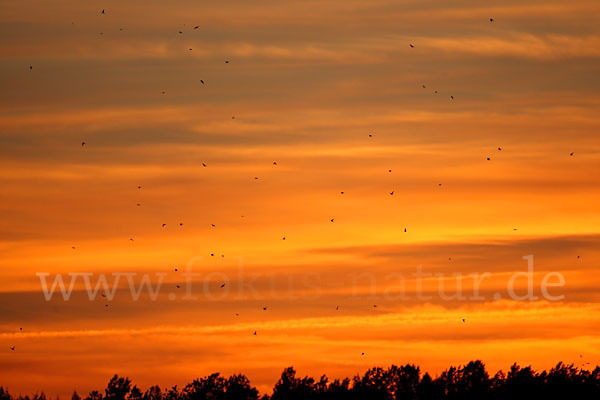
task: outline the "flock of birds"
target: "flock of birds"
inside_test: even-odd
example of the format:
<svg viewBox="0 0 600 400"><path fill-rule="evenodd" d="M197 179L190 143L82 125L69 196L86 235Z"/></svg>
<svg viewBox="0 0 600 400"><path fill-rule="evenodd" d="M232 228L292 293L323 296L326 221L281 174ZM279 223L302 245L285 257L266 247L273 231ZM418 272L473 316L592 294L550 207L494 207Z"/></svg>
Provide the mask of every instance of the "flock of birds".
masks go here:
<svg viewBox="0 0 600 400"><path fill-rule="evenodd" d="M369 133L367 137L371 139L374 137L374 133ZM81 146L82 148L86 146L88 142L82 141ZM409 46L411 49L416 47L414 43L409 43ZM487 162L492 160L492 156L487 156L486 158ZM394 189L388 193L392 197L395 193ZM460 318L460 320L463 324L467 322L465 318ZM226 288L226 283L222 283L219 288ZM16 346L12 345L10 348L11 352L15 350ZM489 18L490 24L495 22L494 18ZM501 151L504 149L501 146L497 147L497 151ZM204 162L201 163L202 167L208 167L208 165ZM272 166L278 166L277 161L273 161ZM142 190L143 186L140 185L136 187L138 190ZM163 228L167 227L167 223L162 223L161 226ZM205 83L204 79L200 79L200 82L203 86ZM449 95L451 101L455 99L454 95ZM335 222L335 218L331 218L329 222L333 223ZM177 226L181 227L183 226L183 222L179 222ZM101 14L106 14L105 9L101 9ZM182 35L184 32L179 29L178 34ZM229 60L225 60L224 63L229 65L230 61ZM262 307L262 311L267 311L267 307ZM254 336L258 335L256 329L253 333ZM193 29L196 30L201 26L194 26ZM28 69L33 70L33 65L30 65ZM574 152L570 152L569 155L574 157ZM253 180L257 180L260 178L256 175ZM211 258L215 256L215 253L210 253ZM442 187L442 183L437 183L438 187ZM339 194L343 195L346 193L342 190ZM282 236L282 240L286 241L286 236ZM135 238L129 238L129 241L133 242ZM138 207L142 205L141 203L135 203ZM423 83L422 88L427 88L427 86ZM337 312L340 308L339 305L335 309ZM392 170L388 168L388 173L392 173ZM178 268L174 268L174 272L178 272ZM176 288L180 289L181 285L176 285ZM211 227L216 227L216 224L211 224ZM105 307L108 308L110 304L105 304ZM106 298L106 294L102 294L102 297ZM166 91L162 91L161 94L166 94ZM404 228L404 232L407 233L407 228ZM362 352L361 355L364 356L366 352ZM72 248L74 250L77 248L73 245ZM377 308L376 303L372 308ZM438 94L437 89L433 93ZM513 230L517 231L517 228L513 228ZM225 257L223 253L220 257ZM20 328L21 333L24 328ZM100 32L100 35L103 35L103 32ZM189 51L192 51L192 48L189 48ZM232 119L235 119L235 116L232 116ZM234 315L239 316L239 314L237 313ZM581 256L577 256L578 260ZM451 260L450 256L447 260ZM124 30L121 27L120 30ZM580 357L584 357L581 354ZM242 218L244 217L242 214Z"/></svg>

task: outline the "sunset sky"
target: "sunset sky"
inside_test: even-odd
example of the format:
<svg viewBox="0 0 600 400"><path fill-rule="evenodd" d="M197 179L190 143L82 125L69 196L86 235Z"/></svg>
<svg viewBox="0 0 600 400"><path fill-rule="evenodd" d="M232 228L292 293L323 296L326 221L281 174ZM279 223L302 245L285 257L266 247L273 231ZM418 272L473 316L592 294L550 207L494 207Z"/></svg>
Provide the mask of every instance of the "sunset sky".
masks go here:
<svg viewBox="0 0 600 400"><path fill-rule="evenodd" d="M240 1L82 1L0 0L0 385L27 395L42 390L56 397L102 389L114 373L130 377L139 387L182 385L212 372L243 373L266 394L284 368L293 364L301 375L353 376L371 366L413 363L432 373L481 358L493 373L516 362L542 369L560 362L600 364L600 78L600 3L596 0L504 0ZM137 286L144 274L162 283L156 300L145 289L135 302L123 277L113 298L89 298L80 277L68 302L58 294L46 302L38 273L47 273L50 285L56 274L89 273L92 287L103 273L111 286L116 274L134 273ZM506 285L515 272L527 272L527 255L534 255L534 301L509 300ZM473 273L491 274L480 286L482 300L442 298L437 291L441 281L450 294L459 282L472 295ZM539 290L543 277L559 271L566 283L549 291L563 300L546 301ZM185 266L193 267L195 300L186 299ZM427 298L417 297L416 269L435 275L421 282ZM517 293L525 293L525 278L517 279Z"/></svg>

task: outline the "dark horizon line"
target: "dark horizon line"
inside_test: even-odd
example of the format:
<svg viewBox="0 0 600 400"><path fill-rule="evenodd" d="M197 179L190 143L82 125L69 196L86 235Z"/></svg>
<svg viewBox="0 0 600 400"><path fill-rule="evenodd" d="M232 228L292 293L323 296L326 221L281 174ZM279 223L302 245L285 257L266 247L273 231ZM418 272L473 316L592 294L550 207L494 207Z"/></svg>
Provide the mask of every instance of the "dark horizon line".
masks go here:
<svg viewBox="0 0 600 400"><path fill-rule="evenodd" d="M482 361L477 360L458 367L451 366L434 378L427 372L422 373L420 367L414 364L398 366L393 364L386 369L381 367L371 367L362 375L355 375L352 379L348 378L330 380L325 374L317 379L310 376L296 377L296 370L291 366L284 369L279 379L274 385L271 393L260 396L258 391L244 374L235 374L226 378L218 372L194 380L180 389L177 385L163 389L154 384L143 393L129 378L113 375L103 393L94 389L84 399L74 390L70 400L266 400L355 399L410 399L414 400L463 399L495 399L569 398L585 399L590 398L600 398L600 366L596 365L591 371L583 368L591 362L583 362L580 367L560 362L548 371L537 372L531 366L521 367L515 362L506 373L500 370L491 378ZM30 396L20 394L16 397L10 395L8 387L0 386L0 400L49 400L43 391Z"/></svg>

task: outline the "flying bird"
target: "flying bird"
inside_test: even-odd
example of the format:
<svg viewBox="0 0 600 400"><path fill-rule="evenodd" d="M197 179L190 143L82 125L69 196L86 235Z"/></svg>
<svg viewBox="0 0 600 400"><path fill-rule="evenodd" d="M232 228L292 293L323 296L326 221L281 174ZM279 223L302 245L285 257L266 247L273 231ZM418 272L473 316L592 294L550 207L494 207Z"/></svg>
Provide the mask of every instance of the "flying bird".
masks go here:
<svg viewBox="0 0 600 400"><path fill-rule="evenodd" d="M174 268L174 271L177 272L178 270L178 268Z"/></svg>
<svg viewBox="0 0 600 400"><path fill-rule="evenodd" d="M138 189L142 189L142 186L137 186Z"/></svg>
<svg viewBox="0 0 600 400"><path fill-rule="evenodd" d="M105 14L105 10L103 8L101 11L101 14Z"/></svg>
<svg viewBox="0 0 600 400"><path fill-rule="evenodd" d="M463 318L461 319L463 323L466 323L466 320L467 319Z"/></svg>
<svg viewBox="0 0 600 400"><path fill-rule="evenodd" d="M407 232L407 228L404 228L404 232Z"/></svg>
<svg viewBox="0 0 600 400"><path fill-rule="evenodd" d="M503 149L500 147L498 147L498 151L501 151Z"/></svg>
<svg viewBox="0 0 600 400"><path fill-rule="evenodd" d="M339 306L336 306L336 311L339 310Z"/></svg>
<svg viewBox="0 0 600 400"><path fill-rule="evenodd" d="M344 191L342 191L339 193L343 195L344 193Z"/></svg>
<svg viewBox="0 0 600 400"><path fill-rule="evenodd" d="M450 97L453 101L454 97L452 94Z"/></svg>
<svg viewBox="0 0 600 400"><path fill-rule="evenodd" d="M571 151L570 156L574 156L574 152L572 152Z"/></svg>
<svg viewBox="0 0 600 400"><path fill-rule="evenodd" d="M334 222L334 218L332 218L329 220L333 223Z"/></svg>
<svg viewBox="0 0 600 400"><path fill-rule="evenodd" d="M166 223L164 223L163 222L162 227L165 227L166 225Z"/></svg>
<svg viewBox="0 0 600 400"><path fill-rule="evenodd" d="M388 194L393 195L394 195L394 191L393 191Z"/></svg>
<svg viewBox="0 0 600 400"><path fill-rule="evenodd" d="M31 71L33 69L32 65L30 65L29 68Z"/></svg>
<svg viewBox="0 0 600 400"><path fill-rule="evenodd" d="M77 248L74 246L72 246L72 249L75 250Z"/></svg>
<svg viewBox="0 0 600 400"><path fill-rule="evenodd" d="M227 64L230 62L227 60L224 62Z"/></svg>
<svg viewBox="0 0 600 400"><path fill-rule="evenodd" d="M263 310L266 311L267 309L267 307L263 307Z"/></svg>
<svg viewBox="0 0 600 400"><path fill-rule="evenodd" d="M203 84L204 84L204 82L201 78L200 82Z"/></svg>
<svg viewBox="0 0 600 400"><path fill-rule="evenodd" d="M257 333L255 330L253 334L254 335L255 335L256 337Z"/></svg>
<svg viewBox="0 0 600 400"><path fill-rule="evenodd" d="M227 285L224 283L219 287L223 288Z"/></svg>
<svg viewBox="0 0 600 400"><path fill-rule="evenodd" d="M139 203L137 203L136 206L141 206L141 204Z"/></svg>
<svg viewBox="0 0 600 400"><path fill-rule="evenodd" d="M133 238L129 238L130 241L134 241L134 239Z"/></svg>
<svg viewBox="0 0 600 400"><path fill-rule="evenodd" d="M489 18L490 23L493 23L494 21L494 19L493 18Z"/></svg>
<svg viewBox="0 0 600 400"><path fill-rule="evenodd" d="M488 161L492 159L489 157L486 158Z"/></svg>
<svg viewBox="0 0 600 400"><path fill-rule="evenodd" d="M85 146L86 142L81 142L81 145L82 147Z"/></svg>
<svg viewBox="0 0 600 400"><path fill-rule="evenodd" d="M409 44L410 48L414 48L415 46L413 44Z"/></svg>
<svg viewBox="0 0 600 400"><path fill-rule="evenodd" d="M273 164L275 166L279 165L277 163L277 162L274 161Z"/></svg>
<svg viewBox="0 0 600 400"><path fill-rule="evenodd" d="M196 26L192 29L198 29L199 27L200 26Z"/></svg>
<svg viewBox="0 0 600 400"><path fill-rule="evenodd" d="M183 227L183 223L179 223L180 228L182 225Z"/></svg>
<svg viewBox="0 0 600 400"><path fill-rule="evenodd" d="M202 166L205 167L207 167L207 163L206 165L203 161L202 164Z"/></svg>
<svg viewBox="0 0 600 400"><path fill-rule="evenodd" d="M10 347L10 350L13 351L14 351L16 346L12 345L14 346Z"/></svg>

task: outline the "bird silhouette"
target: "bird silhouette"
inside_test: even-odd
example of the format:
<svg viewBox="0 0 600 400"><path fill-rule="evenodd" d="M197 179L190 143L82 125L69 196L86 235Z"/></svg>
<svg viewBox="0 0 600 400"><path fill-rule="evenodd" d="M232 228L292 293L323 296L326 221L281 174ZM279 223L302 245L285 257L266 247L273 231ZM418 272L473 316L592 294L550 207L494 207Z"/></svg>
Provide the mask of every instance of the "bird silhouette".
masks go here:
<svg viewBox="0 0 600 400"><path fill-rule="evenodd" d="M30 65L29 68L31 71L33 69L32 65Z"/></svg>
<svg viewBox="0 0 600 400"><path fill-rule="evenodd" d="M203 84L204 84L204 82L201 78L200 82Z"/></svg>
<svg viewBox="0 0 600 400"><path fill-rule="evenodd" d="M101 11L101 14L105 14L105 10L103 8Z"/></svg>
<svg viewBox="0 0 600 400"><path fill-rule="evenodd" d="M413 44L409 44L410 48L414 48L415 46Z"/></svg>
<svg viewBox="0 0 600 400"><path fill-rule="evenodd" d="M393 191L388 194L393 195L394 195L394 191Z"/></svg>
<svg viewBox="0 0 600 400"><path fill-rule="evenodd" d="M141 190L142 188L142 186L136 186L138 187L136 188Z"/></svg>
<svg viewBox="0 0 600 400"><path fill-rule="evenodd" d="M74 246L72 246L72 249L75 250L77 248Z"/></svg>
<svg viewBox="0 0 600 400"><path fill-rule="evenodd" d="M81 145L82 147L86 145L86 142L81 142Z"/></svg>
<svg viewBox="0 0 600 400"><path fill-rule="evenodd" d="M570 156L574 156L574 152L572 152L571 151Z"/></svg>
<svg viewBox="0 0 600 400"><path fill-rule="evenodd" d="M331 218L330 221L331 222L333 223L334 222L334 218Z"/></svg>
<svg viewBox="0 0 600 400"><path fill-rule="evenodd" d="M10 347L10 350L13 351L15 350L16 346L12 345L14 346Z"/></svg>
<svg viewBox="0 0 600 400"><path fill-rule="evenodd" d="M194 26L193 30L194 29L198 29L200 27L198 26Z"/></svg>
<svg viewBox="0 0 600 400"><path fill-rule="evenodd" d="M450 97L453 101L454 97L452 94Z"/></svg>
<svg viewBox="0 0 600 400"><path fill-rule="evenodd" d="M492 24L494 21L494 19L493 18L489 18L489 20Z"/></svg>
<svg viewBox="0 0 600 400"><path fill-rule="evenodd" d="M463 318L461 319L463 323L466 323L466 320L467 319Z"/></svg>
<svg viewBox="0 0 600 400"><path fill-rule="evenodd" d="M227 60L224 62L227 64L230 62Z"/></svg>
<svg viewBox="0 0 600 400"><path fill-rule="evenodd" d="M253 331L255 332L252 334L256 336L257 335L257 331Z"/></svg>
<svg viewBox="0 0 600 400"><path fill-rule="evenodd" d="M219 287L223 288L227 285L224 283Z"/></svg>
<svg viewBox="0 0 600 400"><path fill-rule="evenodd" d="M165 227L166 225L166 223L164 223L163 222L162 227Z"/></svg>
<svg viewBox="0 0 600 400"><path fill-rule="evenodd" d="M501 151L503 149L500 147L498 147L498 151Z"/></svg>
<svg viewBox="0 0 600 400"><path fill-rule="evenodd" d="M267 307L265 307L261 308L265 311L267 310Z"/></svg>

